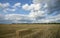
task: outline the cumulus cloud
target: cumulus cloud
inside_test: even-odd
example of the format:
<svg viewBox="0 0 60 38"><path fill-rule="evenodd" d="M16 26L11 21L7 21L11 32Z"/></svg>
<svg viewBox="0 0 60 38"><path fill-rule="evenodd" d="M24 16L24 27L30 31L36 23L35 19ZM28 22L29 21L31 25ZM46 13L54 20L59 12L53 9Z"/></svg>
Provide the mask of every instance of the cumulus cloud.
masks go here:
<svg viewBox="0 0 60 38"><path fill-rule="evenodd" d="M29 6L30 5L26 4L22 6L22 9L27 10L29 10Z"/></svg>
<svg viewBox="0 0 60 38"><path fill-rule="evenodd" d="M26 4L21 7L25 10L38 10L42 7L41 6L40 4L29 4L31 5Z"/></svg>
<svg viewBox="0 0 60 38"><path fill-rule="evenodd" d="M44 14L48 11L43 9L46 9L48 7L47 4L43 5L40 3L34 3L29 5L27 4L23 5L22 8L22 9L30 11L29 16L31 18L35 19L40 16L41 17L45 16L47 14Z"/></svg>
<svg viewBox="0 0 60 38"><path fill-rule="evenodd" d="M20 20L24 17L21 17L24 15L16 14L9 14L5 15L7 20Z"/></svg>
<svg viewBox="0 0 60 38"><path fill-rule="evenodd" d="M10 6L10 4L8 3L2 3L4 4L0 3L0 7L5 8Z"/></svg>
<svg viewBox="0 0 60 38"><path fill-rule="evenodd" d="M34 11L36 12L32 11L31 11L29 15L29 16L33 18L37 18L38 16L42 17L40 16L44 16L44 11Z"/></svg>
<svg viewBox="0 0 60 38"><path fill-rule="evenodd" d="M7 20L5 20L5 16L2 14L0 14L0 23L3 24L5 23L6 24L10 22L11 24L11 21Z"/></svg>
<svg viewBox="0 0 60 38"><path fill-rule="evenodd" d="M60 5L57 5L60 3L58 1L60 0L34 0L32 1L33 3L32 2L29 6L29 4L25 4L21 6L21 3L16 3L12 6L11 7L13 8L9 8L10 4L6 3L6 6L3 4L2 6L1 2L0 5L1 7L4 5L4 7L3 7L5 12L9 11L13 11L13 12L17 10L16 8L22 7L22 9L26 11L30 11L30 13L26 15L24 14L7 14L4 16L0 16L0 21L3 19L4 21L8 21L10 23L47 23L58 22L56 21L60 20ZM53 12L52 13L52 11L53 11ZM57 11L57 12L56 13L56 11ZM58 13L58 14L57 15L57 13ZM3 17L4 17L5 18L3 18Z"/></svg>
<svg viewBox="0 0 60 38"><path fill-rule="evenodd" d="M17 9L13 8L8 8L12 6L8 3L0 3L0 10L1 10L5 13L7 13L7 11L15 11Z"/></svg>
<svg viewBox="0 0 60 38"><path fill-rule="evenodd" d="M21 3L17 3L15 4L14 4L13 8L21 7Z"/></svg>
<svg viewBox="0 0 60 38"><path fill-rule="evenodd" d="M33 22L39 22L37 23L42 22L40 23L44 22L42 23L53 22L59 20L60 20L59 16L55 16L53 17L48 14L53 13L53 15L56 14L56 11L60 9L60 6L56 4L60 4L57 2L60 0L53 1L55 0L33 0L32 2L34 3L29 5L27 4L23 5L23 9L26 10L30 10L29 17L34 19L35 21ZM42 16L43 19L36 20L38 16L40 19ZM59 12L60 11L57 12L58 14ZM51 12L54 11L55 11L55 12ZM44 16L45 18L43 18ZM55 7L56 7L56 8L55 9ZM46 16L47 17L45 17L45 16ZM49 17L49 18L48 19L48 17Z"/></svg>
<svg viewBox="0 0 60 38"><path fill-rule="evenodd" d="M8 20L12 22L13 23L29 23L30 22L31 24L32 20L32 19L28 17L28 15L16 14L9 14L5 15L5 20Z"/></svg>
<svg viewBox="0 0 60 38"><path fill-rule="evenodd" d="M36 4L36 3L40 3L46 0L33 0L32 2Z"/></svg>
<svg viewBox="0 0 60 38"><path fill-rule="evenodd" d="M9 3L0 3L0 10L1 10L5 13L9 12L7 11L13 12L17 10L17 8L20 8L21 7L21 3L15 3L15 4L11 6L11 4Z"/></svg>
<svg viewBox="0 0 60 38"><path fill-rule="evenodd" d="M59 16L60 18L60 15L54 16L52 16L48 18L37 19L32 17L29 17L30 15L16 14L7 14L4 16L5 15L0 15L0 22L2 23L48 23L57 22L55 21L60 20ZM1 21L2 21L3 22L1 22Z"/></svg>
<svg viewBox="0 0 60 38"><path fill-rule="evenodd" d="M13 12L17 10L13 8L12 8L6 8L2 11L5 13L10 12L8 11Z"/></svg>
<svg viewBox="0 0 60 38"><path fill-rule="evenodd" d="M5 16L5 20L11 20L12 23L52 23L58 21L56 20L60 20L59 16L60 18L60 15L54 16L50 16L46 18L38 19L32 17L28 17L31 15L27 15L17 14L8 14Z"/></svg>

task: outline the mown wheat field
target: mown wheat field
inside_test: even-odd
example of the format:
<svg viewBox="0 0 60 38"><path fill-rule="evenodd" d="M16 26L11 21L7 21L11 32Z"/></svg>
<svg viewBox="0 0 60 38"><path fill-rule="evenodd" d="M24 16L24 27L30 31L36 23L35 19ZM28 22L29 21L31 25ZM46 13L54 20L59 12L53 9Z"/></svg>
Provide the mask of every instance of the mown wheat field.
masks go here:
<svg viewBox="0 0 60 38"><path fill-rule="evenodd" d="M0 24L0 38L60 38L60 24Z"/></svg>

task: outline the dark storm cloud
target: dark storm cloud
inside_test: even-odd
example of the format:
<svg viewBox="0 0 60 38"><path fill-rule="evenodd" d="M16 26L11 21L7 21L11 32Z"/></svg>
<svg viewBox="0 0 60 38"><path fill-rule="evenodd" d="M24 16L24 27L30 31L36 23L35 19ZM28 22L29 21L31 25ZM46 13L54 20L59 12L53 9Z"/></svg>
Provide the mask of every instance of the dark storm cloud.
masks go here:
<svg viewBox="0 0 60 38"><path fill-rule="evenodd" d="M47 0L48 8L49 12L52 13L55 11L58 11L60 10L60 0L49 0L48 2ZM58 13L60 12L56 12Z"/></svg>

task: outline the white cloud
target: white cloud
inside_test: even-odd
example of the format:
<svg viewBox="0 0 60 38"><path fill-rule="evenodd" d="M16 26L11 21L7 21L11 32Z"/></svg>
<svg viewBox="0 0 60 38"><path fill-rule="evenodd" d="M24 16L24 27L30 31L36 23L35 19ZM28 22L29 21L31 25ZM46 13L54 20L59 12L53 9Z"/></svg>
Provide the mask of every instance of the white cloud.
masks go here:
<svg viewBox="0 0 60 38"><path fill-rule="evenodd" d="M51 16L48 18L38 19L31 17L29 17L30 15L16 14L6 14L5 16L1 16L0 14L0 22L1 20L5 20L10 23L48 23L57 22L55 21L60 20L60 17L59 19L60 15L55 16ZM3 21L3 22L4 22L5 21Z"/></svg>
<svg viewBox="0 0 60 38"><path fill-rule="evenodd" d="M47 0L33 0L32 2L36 4L39 3L46 1Z"/></svg>
<svg viewBox="0 0 60 38"><path fill-rule="evenodd" d="M0 3L0 11L1 9L4 13L8 13L8 11L12 12L16 11L18 7L21 7L21 3L16 3L13 5L12 6L8 3Z"/></svg>
<svg viewBox="0 0 60 38"><path fill-rule="evenodd" d="M36 3L40 3L40 0L34 0L31 2Z"/></svg>
<svg viewBox="0 0 60 38"><path fill-rule="evenodd" d="M33 0L32 2L36 4L37 3L52 3L50 2L54 1L54 0ZM56 2L58 0L55 0Z"/></svg>
<svg viewBox="0 0 60 38"><path fill-rule="evenodd" d="M7 20L13 23L50 23L50 22L52 23L52 22L56 22L57 20L60 20L60 15L55 15L54 17L53 15L50 16L50 15L48 15L48 14L50 10L48 10L50 8L48 7L48 2L47 3L45 3L46 1L45 0L33 0L33 3L29 5L29 4L22 5L22 8L23 10L30 11L30 13L28 15L24 15L24 14L7 14L4 16L3 17L0 17L0 19ZM13 12L16 11L17 9L15 9L21 7L21 3L16 3L13 6L10 6L10 4L9 3L5 3L5 4L0 3L0 7L3 7L5 9L2 11L7 12L8 11L9 12L10 11L10 12ZM9 8L9 6L13 8ZM49 2L50 5L50 2ZM3 17L5 17L3 18ZM44 1L45 1L45 2ZM44 3L43 2L44 2ZM6 5L5 5L6 4ZM3 6L4 6L4 7ZM58 12L57 12L58 13Z"/></svg>
<svg viewBox="0 0 60 38"><path fill-rule="evenodd" d="M18 23L16 22L23 23L27 23L29 22L27 21L32 21L28 23L51 23L54 22L58 20L60 20L59 16L60 18L60 15L54 16L52 16L48 17L47 15L47 18L40 19L36 19L36 16L35 18L31 17L28 17L31 15L27 15L17 14L8 14L4 17L8 20L13 20L11 21ZM37 17L38 17L38 16L37 15ZM19 20L20 20L20 21L19 22Z"/></svg>
<svg viewBox="0 0 60 38"><path fill-rule="evenodd" d="M29 6L30 5L26 4L22 6L22 9L27 10L29 10Z"/></svg>
<svg viewBox="0 0 60 38"><path fill-rule="evenodd" d="M39 3L43 0L33 0L33 1L33 4L28 5L28 4L23 5L22 8L23 9L29 11L30 11L29 16L31 18L36 19L38 17L42 17L48 14L46 14L47 12L48 5L45 3L44 5L41 3ZM38 2L36 3L34 3L34 2ZM44 9L45 9L45 10L44 11Z"/></svg>
<svg viewBox="0 0 60 38"><path fill-rule="evenodd" d="M17 3L15 4L14 4L13 8L21 7L21 3Z"/></svg>
<svg viewBox="0 0 60 38"><path fill-rule="evenodd" d="M13 12L17 10L14 8L6 8L2 11L5 13L10 12L8 11Z"/></svg>
<svg viewBox="0 0 60 38"><path fill-rule="evenodd" d="M6 14L5 17L6 20L24 20L29 19L28 15L20 14Z"/></svg>
<svg viewBox="0 0 60 38"><path fill-rule="evenodd" d="M31 5L26 4L21 7L25 10L39 10L41 8L40 5L41 4L29 4Z"/></svg>
<svg viewBox="0 0 60 38"><path fill-rule="evenodd" d="M52 19L52 21L56 20L54 21L60 20L60 14L53 16L51 18L51 16L47 18Z"/></svg>
<svg viewBox="0 0 60 38"><path fill-rule="evenodd" d="M2 3L4 4L0 3L0 7L5 8L10 6L10 4L8 3Z"/></svg>
<svg viewBox="0 0 60 38"><path fill-rule="evenodd" d="M16 11L16 9L12 9L8 8L5 10L12 11Z"/></svg>
<svg viewBox="0 0 60 38"><path fill-rule="evenodd" d="M40 10L41 7L40 4L31 4L29 7L29 9L34 10Z"/></svg>
<svg viewBox="0 0 60 38"><path fill-rule="evenodd" d="M31 11L29 15L29 17L36 18L39 16L42 17L40 16L44 16L44 11L34 11L36 12L32 11Z"/></svg>
<svg viewBox="0 0 60 38"><path fill-rule="evenodd" d="M0 3L0 7L4 8L9 7L15 8L20 7L21 7L21 3L16 3L12 6L11 7L10 3Z"/></svg>
<svg viewBox="0 0 60 38"><path fill-rule="evenodd" d="M8 3L0 3L0 9L1 7L0 11L1 10L5 13L7 13L7 11L12 11L13 12L17 10L14 8L8 8L12 6Z"/></svg>
<svg viewBox="0 0 60 38"><path fill-rule="evenodd" d="M22 6L22 9L29 11L28 10L30 11L29 16L29 17L34 19L38 17L38 16L42 17L40 16L46 16L44 15L45 11L41 10L42 7L41 4L37 3L38 4L29 4L31 5L26 4ZM45 4L44 7L45 8L48 6Z"/></svg>
<svg viewBox="0 0 60 38"><path fill-rule="evenodd" d="M28 17L28 15L16 14L8 14L6 15L5 16L5 20L8 20L14 23L27 23L32 20L32 19Z"/></svg>
<svg viewBox="0 0 60 38"><path fill-rule="evenodd" d="M10 20L21 20L22 16L19 14L8 14L4 16L7 18L5 19Z"/></svg>

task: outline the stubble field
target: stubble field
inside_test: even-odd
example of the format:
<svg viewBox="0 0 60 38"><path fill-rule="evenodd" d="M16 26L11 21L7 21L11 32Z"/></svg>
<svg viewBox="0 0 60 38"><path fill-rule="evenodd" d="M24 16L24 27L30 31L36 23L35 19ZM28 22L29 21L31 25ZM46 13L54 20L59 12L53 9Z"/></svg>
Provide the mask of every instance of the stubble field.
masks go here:
<svg viewBox="0 0 60 38"><path fill-rule="evenodd" d="M0 24L0 38L60 38L60 24Z"/></svg>

